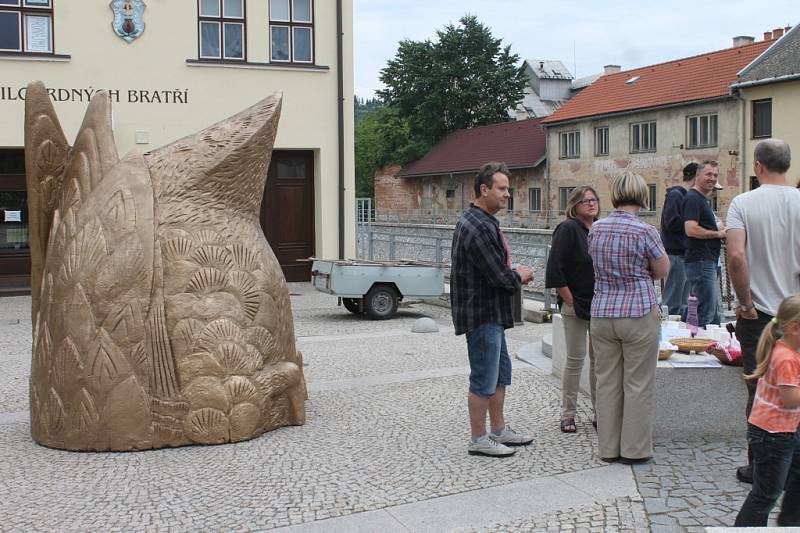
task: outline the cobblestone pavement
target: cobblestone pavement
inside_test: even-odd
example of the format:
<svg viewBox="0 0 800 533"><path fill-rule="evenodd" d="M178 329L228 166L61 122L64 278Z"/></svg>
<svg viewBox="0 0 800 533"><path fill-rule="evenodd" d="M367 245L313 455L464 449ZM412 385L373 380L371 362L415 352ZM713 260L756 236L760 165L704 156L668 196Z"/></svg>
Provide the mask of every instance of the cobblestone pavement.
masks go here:
<svg viewBox="0 0 800 533"><path fill-rule="evenodd" d="M649 517L653 533L681 531L702 533L705 527L731 526L751 486L740 482L735 477L735 469L747 461L743 438L718 441L701 440L656 442L654 460L647 464L634 466L633 471ZM777 506L772 515L773 522L777 515Z"/></svg>
<svg viewBox="0 0 800 533"><path fill-rule="evenodd" d="M516 456L503 461L469 456L464 452L468 436L465 405L467 365L464 338L454 336L448 308L417 304L385 322L368 321L336 307L335 298L315 292L306 284L291 284L298 347L303 351L310 393L305 426L280 429L250 441L236 444L130 453L72 453L43 448L30 441L27 406L30 347L29 297L3 298L0 319L0 531L218 531L253 531L318 523L322 532L336 525L336 517L366 516L373 512L491 491L512 483L546 481L559 476L601 471L606 465L596 459L596 435L589 424L591 404L586 397L579 398L579 433L567 436L558 431L560 383L538 369L516 361L507 407L508 420L517 428L536 436L532 446L520 448ZM527 511L504 520L473 523L456 531L649 531L695 531L700 525L730 525L748 488L733 479L733 468L743 460L743 442L658 442L655 462L633 468L638 495L603 497L583 504L536 511L543 495L532 493ZM528 325L508 332L510 353L548 333L549 325ZM429 316L440 324L440 333L410 334L411 325L420 316ZM631 476L628 466L613 471Z"/></svg>
<svg viewBox="0 0 800 533"><path fill-rule="evenodd" d="M471 528L464 531L470 533L487 532L521 532L554 533L564 532L577 533L603 533L611 531L623 533L636 533L650 530L642 498L618 498L608 503L573 508L545 514L504 524L497 524L484 528Z"/></svg>

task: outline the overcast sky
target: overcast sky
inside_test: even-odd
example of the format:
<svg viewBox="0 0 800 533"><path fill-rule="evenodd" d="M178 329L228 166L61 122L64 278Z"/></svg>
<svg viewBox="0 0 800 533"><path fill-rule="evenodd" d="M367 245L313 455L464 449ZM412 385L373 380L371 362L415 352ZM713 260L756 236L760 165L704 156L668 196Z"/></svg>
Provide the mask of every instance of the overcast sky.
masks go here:
<svg viewBox="0 0 800 533"><path fill-rule="evenodd" d="M435 37L435 31L450 22L455 23L465 13L474 14L523 59L544 59L561 60L576 78L600 72L605 64L620 64L624 70L730 47L734 35L750 35L762 41L764 31L800 22L800 4L795 0L675 0L660 2L623 0L609 1L582 0L545 2L534 0L354 0L355 91L358 96L369 97L380 87L379 72L396 53L398 42L403 39L422 40Z"/></svg>

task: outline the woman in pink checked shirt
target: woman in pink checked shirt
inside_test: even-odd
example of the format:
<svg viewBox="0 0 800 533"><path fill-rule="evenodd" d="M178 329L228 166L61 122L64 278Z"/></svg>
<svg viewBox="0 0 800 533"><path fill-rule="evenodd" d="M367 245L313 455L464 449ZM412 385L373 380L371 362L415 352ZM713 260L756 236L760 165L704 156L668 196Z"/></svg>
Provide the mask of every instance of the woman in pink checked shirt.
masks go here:
<svg viewBox="0 0 800 533"><path fill-rule="evenodd" d="M592 303L590 332L595 352L596 388L596 411L598 427L599 454L602 460L609 462L620 461L626 464L648 461L652 456L652 422L653 388L659 340L660 312L652 280L667 277L670 264L657 230L638 218L639 209L647 206L648 191L646 183L639 175L627 170L615 179L611 186L611 201L615 209L609 216L594 223L589 234L589 252L592 257L595 275L594 297Z"/></svg>

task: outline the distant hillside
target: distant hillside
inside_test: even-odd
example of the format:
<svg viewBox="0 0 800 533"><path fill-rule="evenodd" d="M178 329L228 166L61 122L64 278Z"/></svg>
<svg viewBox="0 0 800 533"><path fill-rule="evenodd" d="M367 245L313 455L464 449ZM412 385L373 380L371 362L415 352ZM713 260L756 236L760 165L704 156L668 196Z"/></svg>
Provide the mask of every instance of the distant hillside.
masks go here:
<svg viewBox="0 0 800 533"><path fill-rule="evenodd" d="M383 102L377 98L366 99L356 96L354 110L355 108L355 123L356 125L366 116L377 109L383 106Z"/></svg>

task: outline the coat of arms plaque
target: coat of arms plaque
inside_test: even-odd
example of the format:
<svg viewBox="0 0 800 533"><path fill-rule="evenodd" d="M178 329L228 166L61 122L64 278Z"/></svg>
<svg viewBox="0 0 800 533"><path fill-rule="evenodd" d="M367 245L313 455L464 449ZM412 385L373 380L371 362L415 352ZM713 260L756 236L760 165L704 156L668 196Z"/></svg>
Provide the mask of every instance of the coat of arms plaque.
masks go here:
<svg viewBox="0 0 800 533"><path fill-rule="evenodd" d="M143 0L112 0L110 6L114 16L112 26L116 34L121 38L130 43L137 38L143 33L145 26L143 19L143 12L146 6Z"/></svg>

